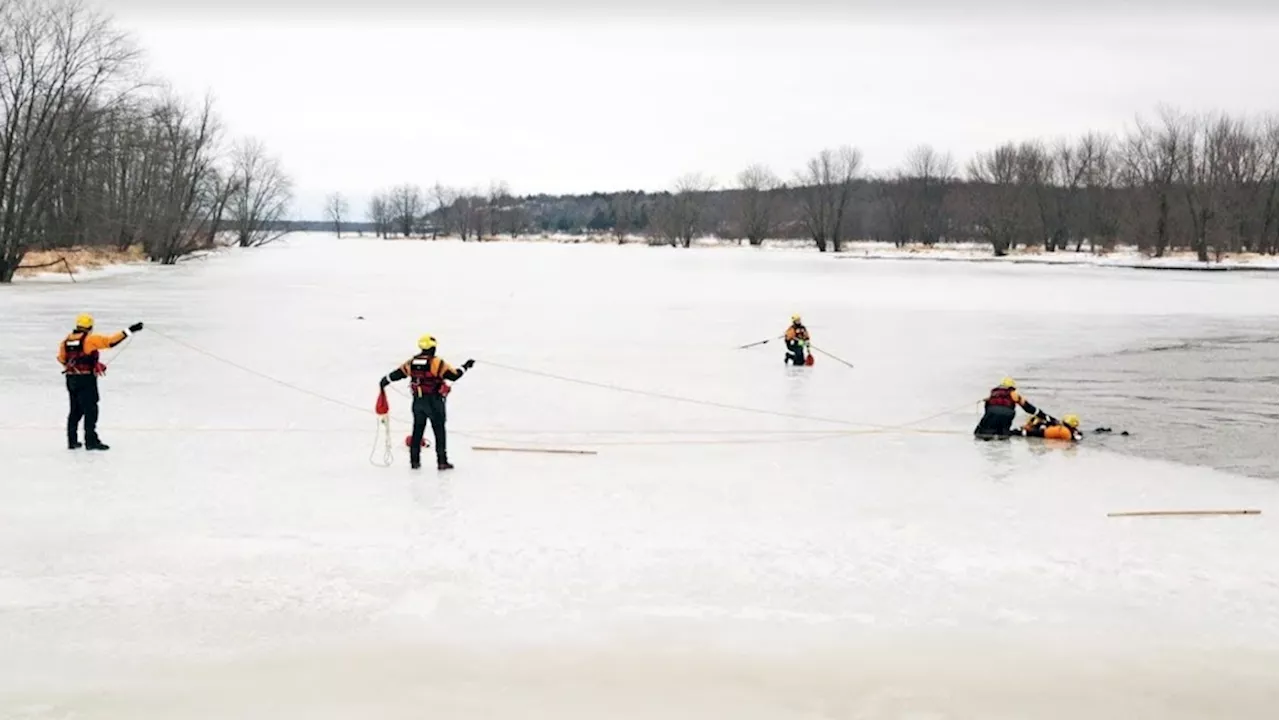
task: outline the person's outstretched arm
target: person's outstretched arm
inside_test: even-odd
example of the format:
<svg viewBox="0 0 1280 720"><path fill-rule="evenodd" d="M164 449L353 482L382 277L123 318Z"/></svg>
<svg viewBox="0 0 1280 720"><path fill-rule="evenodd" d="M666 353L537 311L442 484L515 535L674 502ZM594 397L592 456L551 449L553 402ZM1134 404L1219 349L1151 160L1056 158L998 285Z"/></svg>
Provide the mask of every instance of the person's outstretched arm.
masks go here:
<svg viewBox="0 0 1280 720"><path fill-rule="evenodd" d="M380 379L379 384L380 388L384 388L391 383L404 379L409 376L409 368L410 362L407 361Z"/></svg>
<svg viewBox="0 0 1280 720"><path fill-rule="evenodd" d="M476 362L472 359L469 359L463 363L461 368L456 369L449 366L447 362L442 361L441 376L445 381L455 381L461 378L465 372L472 368Z"/></svg>
<svg viewBox="0 0 1280 720"><path fill-rule="evenodd" d="M91 333L85 336L82 345L82 353L90 353L108 349L115 347L126 340L130 335L143 329L143 322L137 322L126 329L110 335L104 335ZM65 345L60 343L57 355L58 364L65 365L66 361Z"/></svg>
<svg viewBox="0 0 1280 720"><path fill-rule="evenodd" d="M111 335L89 334L84 341L84 353L93 352L112 348L120 344L132 334L137 332L143 329L143 322L137 322L127 328Z"/></svg>

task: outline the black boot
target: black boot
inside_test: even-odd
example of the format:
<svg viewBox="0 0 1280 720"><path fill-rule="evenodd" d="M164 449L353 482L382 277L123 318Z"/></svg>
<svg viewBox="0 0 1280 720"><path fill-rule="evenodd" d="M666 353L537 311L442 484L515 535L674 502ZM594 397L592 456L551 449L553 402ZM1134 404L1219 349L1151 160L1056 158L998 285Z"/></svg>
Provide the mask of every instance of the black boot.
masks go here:
<svg viewBox="0 0 1280 720"><path fill-rule="evenodd" d="M68 449L74 450L83 447L83 446L77 439L73 438L68 438Z"/></svg>
<svg viewBox="0 0 1280 720"><path fill-rule="evenodd" d="M105 451L111 448L96 438L95 440L86 441L85 449L90 450Z"/></svg>
<svg viewBox="0 0 1280 720"><path fill-rule="evenodd" d="M454 468L454 466L446 460L438 460L438 471L450 470Z"/></svg>

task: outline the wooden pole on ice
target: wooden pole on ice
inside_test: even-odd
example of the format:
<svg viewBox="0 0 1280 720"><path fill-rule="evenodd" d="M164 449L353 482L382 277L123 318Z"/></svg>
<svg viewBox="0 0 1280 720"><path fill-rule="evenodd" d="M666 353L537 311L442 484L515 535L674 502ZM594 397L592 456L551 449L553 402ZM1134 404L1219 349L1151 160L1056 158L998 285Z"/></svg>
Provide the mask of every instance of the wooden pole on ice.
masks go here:
<svg viewBox="0 0 1280 720"><path fill-rule="evenodd" d="M473 451L516 452L555 454L596 455L598 451L590 450L557 449L547 448L532 448L510 447L486 446L471 446Z"/></svg>
<svg viewBox="0 0 1280 720"><path fill-rule="evenodd" d="M1107 513L1108 517L1167 516L1195 516L1218 515L1252 515L1261 514L1261 510L1255 509L1234 509L1230 510L1171 510L1115 512Z"/></svg>

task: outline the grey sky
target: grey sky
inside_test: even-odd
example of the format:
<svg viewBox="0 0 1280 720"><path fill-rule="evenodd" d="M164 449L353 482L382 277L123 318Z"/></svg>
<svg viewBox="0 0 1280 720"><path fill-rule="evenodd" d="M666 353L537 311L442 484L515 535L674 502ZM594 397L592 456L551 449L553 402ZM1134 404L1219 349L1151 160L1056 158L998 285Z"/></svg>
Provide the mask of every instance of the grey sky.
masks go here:
<svg viewBox="0 0 1280 720"><path fill-rule="evenodd" d="M406 11L388 0L310 5L234 0L191 9L137 0L97 0L140 40L152 70L194 99L211 89L230 132L257 136L279 155L298 186L295 217L318 219L324 195L342 190L360 215L371 192L401 182L487 187L491 179L503 179L518 193L667 188L680 173L701 170L727 185L747 163L764 162L786 177L822 147L848 143L862 148L870 171L889 170L912 146L927 142L960 159L1007 139L1072 135L1091 129L1118 131L1163 101L1188 110L1277 111L1279 93L1277 4L1243 0L1209 4L1075 2L1032 13L1014 2L951 3L936 12L923 0L886 3L744 4L731 11L726 1L681 6L670 0L605 9L558 4L542 10L489 0Z"/></svg>

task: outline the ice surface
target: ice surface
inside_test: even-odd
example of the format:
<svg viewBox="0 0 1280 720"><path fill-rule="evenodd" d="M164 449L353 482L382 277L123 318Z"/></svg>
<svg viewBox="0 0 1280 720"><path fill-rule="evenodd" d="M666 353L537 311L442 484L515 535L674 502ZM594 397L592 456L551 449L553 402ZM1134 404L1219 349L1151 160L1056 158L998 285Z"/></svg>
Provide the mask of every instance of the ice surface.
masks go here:
<svg viewBox="0 0 1280 720"><path fill-rule="evenodd" d="M1275 332L1276 276L955 264L834 262L810 253L696 252L640 247L394 242L309 236L254 251L81 283L24 283L0 289L0 458L0 717L396 717L1274 717L1277 710L1277 482L1081 447L971 440L977 401L999 377L1099 353L1196 338ZM449 398L453 473L410 472L402 452L390 470L369 465L373 417L281 386L189 350L164 336L349 404L372 409L377 378L408 357L421 333L435 333L448 361L478 360ZM52 356L72 317L89 310L104 330L147 321L103 379L102 435L114 448L101 456L62 448L65 395ZM659 400L504 371L485 361L705 400L886 426L944 413L919 427L955 432L830 434L850 427ZM817 345L854 362L853 371L823 357L809 370L785 370L776 345L735 351L737 345L780 334L791 312L802 312ZM1258 507L1263 515L1196 519L1107 519L1109 510ZM543 443L600 450L594 457L470 452L474 442ZM407 400L391 395L401 437Z"/></svg>

